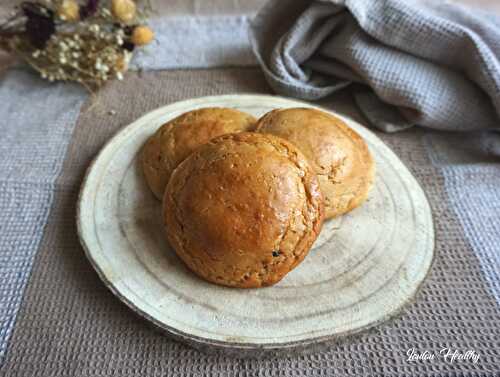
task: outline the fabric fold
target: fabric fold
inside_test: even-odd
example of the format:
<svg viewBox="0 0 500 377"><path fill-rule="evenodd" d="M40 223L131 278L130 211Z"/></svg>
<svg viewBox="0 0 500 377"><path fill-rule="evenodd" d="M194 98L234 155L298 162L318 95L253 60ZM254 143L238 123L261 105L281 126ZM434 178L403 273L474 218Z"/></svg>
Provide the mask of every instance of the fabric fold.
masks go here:
<svg viewBox="0 0 500 377"><path fill-rule="evenodd" d="M457 131L500 130L500 18L484 12L448 3L424 1L370 0L271 0L254 18L250 26L250 38L254 52L271 87L280 94L311 100L323 98L355 82L366 85L370 90L353 90L357 104L373 125L387 132L393 132L417 125L442 130ZM391 111L385 111L388 105L395 108Z"/></svg>

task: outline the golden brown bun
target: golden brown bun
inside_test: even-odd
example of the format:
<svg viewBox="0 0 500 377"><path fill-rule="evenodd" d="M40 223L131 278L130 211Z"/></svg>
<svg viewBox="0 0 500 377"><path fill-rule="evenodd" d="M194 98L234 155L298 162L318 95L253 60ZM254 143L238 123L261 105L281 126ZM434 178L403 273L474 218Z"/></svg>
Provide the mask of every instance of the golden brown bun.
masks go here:
<svg viewBox="0 0 500 377"><path fill-rule="evenodd" d="M144 173L149 186L157 198L161 200L171 174L176 167L197 148L215 137L225 134L243 131L254 125L256 120L253 116L234 109L224 108L205 108L185 113L161 126L158 130L146 143L142 151L142 164Z"/></svg>
<svg viewBox="0 0 500 377"><path fill-rule="evenodd" d="M256 125L256 131L275 135L283 138L291 142L301 150L309 160L317 174L322 192L325 200L325 218L332 218L343 214L357 207L366 199L373 184L375 173L375 163L364 140L341 120L333 115L315 109L303 108L273 110L262 117Z"/></svg>
<svg viewBox="0 0 500 377"><path fill-rule="evenodd" d="M271 285L279 281L304 259L320 231L324 215L322 195L315 175L306 159L298 149L284 140L271 135L244 132L218 137L201 147L191 155L174 171L165 191L163 202L163 213L167 235L170 243L178 255L192 271L208 281L222 285L247 288Z"/></svg>

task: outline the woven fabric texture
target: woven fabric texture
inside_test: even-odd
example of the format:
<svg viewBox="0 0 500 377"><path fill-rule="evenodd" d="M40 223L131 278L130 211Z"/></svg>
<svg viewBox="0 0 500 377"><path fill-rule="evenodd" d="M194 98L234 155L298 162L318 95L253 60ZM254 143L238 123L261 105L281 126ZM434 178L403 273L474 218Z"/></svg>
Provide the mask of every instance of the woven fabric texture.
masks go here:
<svg viewBox="0 0 500 377"><path fill-rule="evenodd" d="M460 136L431 135L425 137L424 142L434 165L439 168L444 178L444 183L447 195L468 240L476 253L482 270L490 286L491 292L500 306L500 254L498 250L500 230L500 194L497 189L500 185L500 167L497 160L500 154L496 153L500 144L500 135L496 134L475 136L464 142Z"/></svg>
<svg viewBox="0 0 500 377"><path fill-rule="evenodd" d="M7 353L0 376L163 376L167 375L188 376L361 376L496 376L500 371L500 309L491 290L491 283L483 272L481 260L463 229L460 216L455 212L447 192L446 177L440 166L428 156L428 133L415 129L394 135L381 134L382 139L389 144L415 175L425 190L431 204L435 220L437 257L430 276L416 300L400 317L371 331L327 347L323 350L309 355L255 360L204 354L167 338L153 329L124 306L106 289L86 259L77 237L75 227L75 205L80 184L86 167L105 142L118 130L149 110L172 102L197 96L240 92L269 93L270 89L257 69L214 69L210 70L159 72L127 75L127 81L112 83L100 92L93 107L86 106L79 119L68 148L62 171L56 182L54 203ZM477 363L467 361L448 363L441 359L430 362L407 362L407 352L409 348L439 352L445 346L463 351L471 349L481 355ZM323 104L340 109L351 106L348 96L328 100ZM116 110L116 115L109 115L109 109Z"/></svg>
<svg viewBox="0 0 500 377"><path fill-rule="evenodd" d="M278 93L310 100L318 99L354 83L359 84L355 89L359 107L375 127L391 132L404 129L416 124L436 129L455 131L499 129L500 98L500 16L442 1L400 0L271 0L258 14L252 23L251 36L254 50L270 84ZM395 110L385 111L383 104L395 106Z"/></svg>
<svg viewBox="0 0 500 377"><path fill-rule="evenodd" d="M0 79L0 143L0 366L4 356L15 322L16 316L31 269L34 256L39 247L52 203L54 188L54 181L58 177L70 138L81 107L86 98L86 92L73 86L53 85L43 81L30 72L20 69L13 69Z"/></svg>
<svg viewBox="0 0 500 377"><path fill-rule="evenodd" d="M132 69L156 70L182 68L197 68L237 66L256 66L257 62L252 52L248 38L249 16L245 15L233 15L231 16L182 16L154 19L150 22L150 26L155 30L156 37L153 43L138 51L132 62Z"/></svg>

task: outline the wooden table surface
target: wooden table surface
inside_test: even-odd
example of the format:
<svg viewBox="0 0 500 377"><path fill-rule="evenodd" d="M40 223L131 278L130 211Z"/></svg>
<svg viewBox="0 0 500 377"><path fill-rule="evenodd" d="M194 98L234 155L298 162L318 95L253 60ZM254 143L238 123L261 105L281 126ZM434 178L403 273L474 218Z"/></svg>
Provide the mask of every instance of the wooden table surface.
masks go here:
<svg viewBox="0 0 500 377"><path fill-rule="evenodd" d="M460 3L470 6L475 7L482 8L486 10L491 10L499 14L500 14L500 1L498 0L453 0L453 2Z"/></svg>
<svg viewBox="0 0 500 377"><path fill-rule="evenodd" d="M198 15L223 14L247 14L255 11L265 4L268 0L171 0L150 0L158 16L167 15L200 14ZM479 8L500 13L500 0L431 0L429 1L452 2L460 3ZM15 4L19 4L21 0L1 0L0 9L0 16L10 10Z"/></svg>
<svg viewBox="0 0 500 377"><path fill-rule="evenodd" d="M201 15L218 14L243 14L252 12L257 10L265 4L268 0L179 0L151 0L154 7L157 11L159 15L166 14L197 14ZM430 1L458 3L490 11L496 12L500 15L500 0L422 0L425 1Z"/></svg>

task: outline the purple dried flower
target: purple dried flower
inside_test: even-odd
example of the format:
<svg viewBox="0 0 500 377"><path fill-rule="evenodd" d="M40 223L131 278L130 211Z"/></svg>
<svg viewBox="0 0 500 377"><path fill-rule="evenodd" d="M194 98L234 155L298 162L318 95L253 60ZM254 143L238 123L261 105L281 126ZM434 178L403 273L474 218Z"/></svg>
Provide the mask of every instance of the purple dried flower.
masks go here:
<svg viewBox="0 0 500 377"><path fill-rule="evenodd" d="M44 48L47 42L54 33L55 31L54 12L40 4L32 2L22 2L21 7L22 11L27 18L25 26L27 35L30 41L35 47L40 49Z"/></svg>
<svg viewBox="0 0 500 377"><path fill-rule="evenodd" d="M87 0L87 4L86 5L81 7L80 10L80 19L84 19L91 16L96 13L98 8L99 2L99 0Z"/></svg>
<svg viewBox="0 0 500 377"><path fill-rule="evenodd" d="M131 42L129 41L127 41L123 43L122 48L130 52L131 52L135 49L135 45Z"/></svg>

